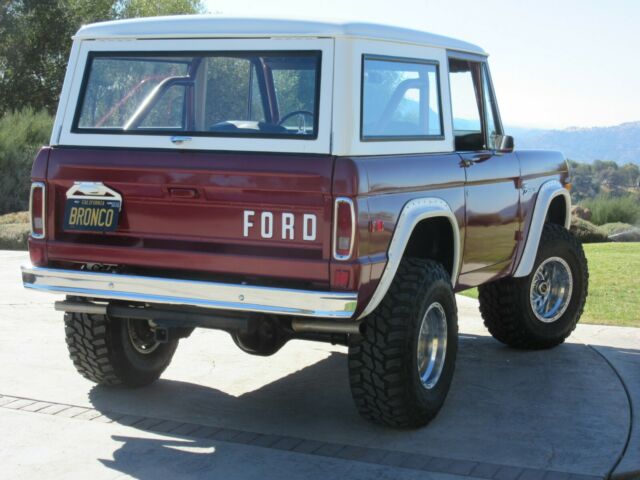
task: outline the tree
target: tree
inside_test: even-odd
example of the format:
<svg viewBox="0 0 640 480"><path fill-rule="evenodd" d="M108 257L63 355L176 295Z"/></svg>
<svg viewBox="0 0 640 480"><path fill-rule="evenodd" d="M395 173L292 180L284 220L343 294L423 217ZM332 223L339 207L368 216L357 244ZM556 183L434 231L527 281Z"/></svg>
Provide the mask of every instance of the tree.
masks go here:
<svg viewBox="0 0 640 480"><path fill-rule="evenodd" d="M45 109L51 113L55 112L71 45L71 38L81 25L98 21L138 17L203 12L202 0L5 0L0 3L0 93L0 114L29 107L35 110Z"/></svg>
<svg viewBox="0 0 640 480"><path fill-rule="evenodd" d="M115 18L131 18L181 14L190 13L202 13L204 8L201 0L165 0L161 1L155 0L121 0L114 3L114 14Z"/></svg>

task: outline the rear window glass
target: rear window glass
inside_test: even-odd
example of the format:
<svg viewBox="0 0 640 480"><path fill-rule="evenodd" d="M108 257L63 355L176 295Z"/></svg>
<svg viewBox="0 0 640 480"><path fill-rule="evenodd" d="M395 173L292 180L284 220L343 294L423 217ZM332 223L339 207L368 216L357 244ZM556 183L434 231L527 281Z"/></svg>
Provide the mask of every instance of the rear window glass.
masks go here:
<svg viewBox="0 0 640 480"><path fill-rule="evenodd" d="M73 130L78 133L169 134L173 133L218 136L252 136L285 137L307 139L317 137L321 53L314 51L291 51L287 52L225 52L189 54L153 55L146 53L91 53L88 59Z"/></svg>
<svg viewBox="0 0 640 480"><path fill-rule="evenodd" d="M362 118L361 135L364 140L387 139L425 139L442 137L442 130L440 100L438 82L438 67L436 63L417 60L371 57L365 56L363 62L362 95Z"/></svg>

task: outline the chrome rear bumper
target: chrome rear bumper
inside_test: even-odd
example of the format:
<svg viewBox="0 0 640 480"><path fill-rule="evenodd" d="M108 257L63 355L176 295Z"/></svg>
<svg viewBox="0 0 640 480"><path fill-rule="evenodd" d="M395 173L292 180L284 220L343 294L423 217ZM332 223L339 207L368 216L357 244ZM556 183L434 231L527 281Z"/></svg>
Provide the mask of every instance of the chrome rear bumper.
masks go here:
<svg viewBox="0 0 640 480"><path fill-rule="evenodd" d="M45 268L28 265L21 268L24 288L42 291L83 297L124 300L157 304L185 305L215 309L266 313L309 317L347 319L352 318L357 304L357 293L312 291L230 284L119 274Z"/></svg>

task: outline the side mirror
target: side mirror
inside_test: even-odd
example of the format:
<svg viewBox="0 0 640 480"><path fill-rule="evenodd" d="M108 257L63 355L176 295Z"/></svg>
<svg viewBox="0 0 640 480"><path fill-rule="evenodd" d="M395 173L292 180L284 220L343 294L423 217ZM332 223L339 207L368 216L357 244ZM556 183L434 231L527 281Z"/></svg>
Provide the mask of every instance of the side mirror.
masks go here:
<svg viewBox="0 0 640 480"><path fill-rule="evenodd" d="M514 144L514 138L509 135L495 135L495 148L498 153L509 153L513 152L515 147Z"/></svg>

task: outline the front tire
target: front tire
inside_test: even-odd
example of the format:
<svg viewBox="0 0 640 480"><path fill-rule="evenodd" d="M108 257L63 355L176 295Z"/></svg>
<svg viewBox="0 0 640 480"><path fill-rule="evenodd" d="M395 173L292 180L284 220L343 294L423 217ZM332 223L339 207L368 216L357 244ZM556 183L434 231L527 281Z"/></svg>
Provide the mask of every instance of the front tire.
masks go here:
<svg viewBox="0 0 640 480"><path fill-rule="evenodd" d="M553 347L564 342L575 328L583 311L588 291L588 265L581 243L571 232L556 224L546 224L543 230L537 255L531 274L521 278L506 278L479 287L480 309L485 325L494 338L512 347L522 349L543 349Z"/></svg>
<svg viewBox="0 0 640 480"><path fill-rule="evenodd" d="M373 422L400 428L414 428L424 426L438 413L446 398L454 372L457 349L457 310L449 275L441 265L433 261L414 258L404 258L401 262L392 285L378 308L363 321L363 335L352 337L349 347L349 374L352 396L361 415Z"/></svg>
<svg viewBox="0 0 640 480"><path fill-rule="evenodd" d="M79 313L65 313L65 334L70 357L77 371L86 378L98 384L111 386L122 385L133 387L145 386L157 380L170 363L179 340L171 340L165 343L158 343L150 336L152 333L145 320L131 319L116 319L103 315Z"/></svg>

